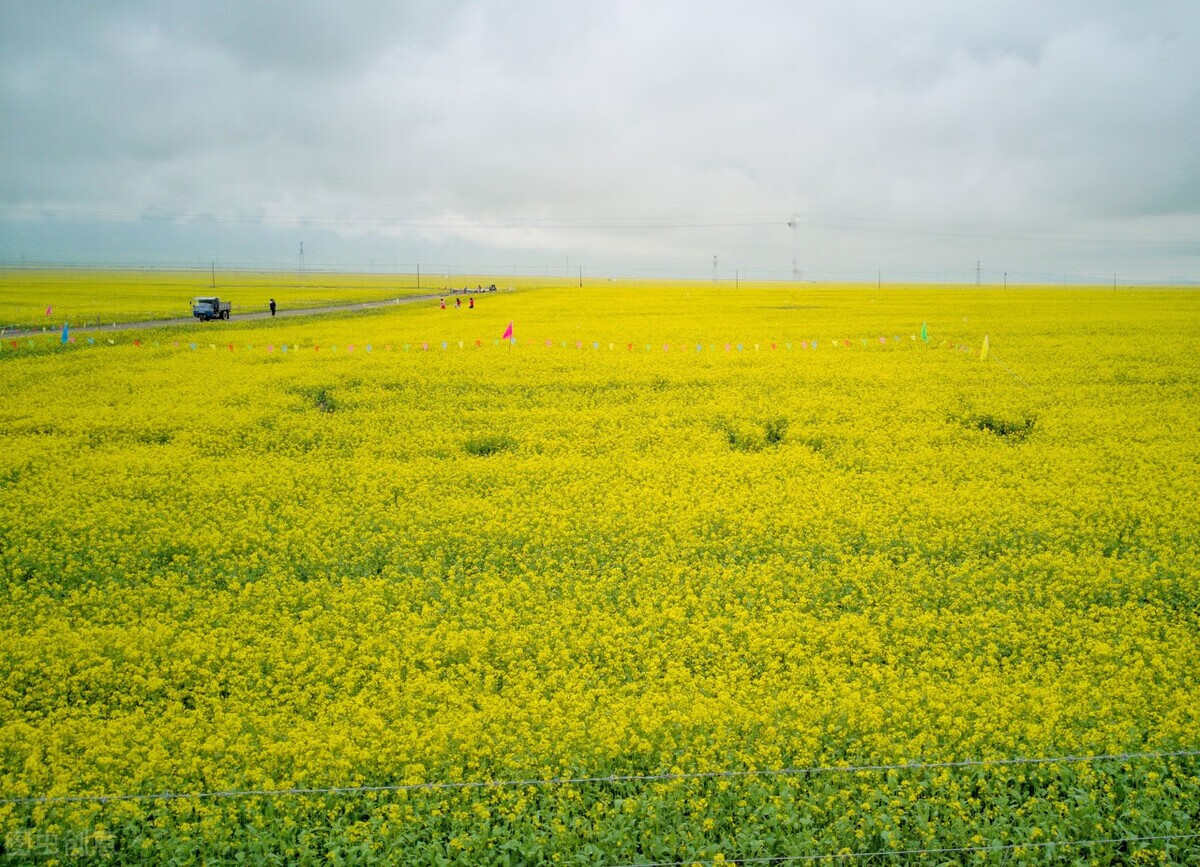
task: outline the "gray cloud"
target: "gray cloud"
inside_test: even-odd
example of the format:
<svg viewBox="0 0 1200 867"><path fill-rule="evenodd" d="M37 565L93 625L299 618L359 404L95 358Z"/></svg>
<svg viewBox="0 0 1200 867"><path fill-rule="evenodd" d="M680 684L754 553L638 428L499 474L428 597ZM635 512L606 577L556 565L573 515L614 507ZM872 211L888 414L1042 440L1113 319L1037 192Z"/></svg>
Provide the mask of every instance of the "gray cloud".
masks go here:
<svg viewBox="0 0 1200 867"><path fill-rule="evenodd" d="M506 3L7 3L0 19L0 256L68 259L98 249L119 260L138 219L159 220L148 254L166 261L218 255L223 244L268 262L305 230L342 263L381 254L407 261L440 254L482 261L580 261L650 267L707 262L713 252L765 274L785 275L795 239L807 270L834 276L878 267L930 274L985 257L1010 271L1127 267L1151 277L1200 274L1200 83L1200 11L1193 4L857 2L621 2L584 5L522 1ZM801 227L794 237L784 224L795 213Z"/></svg>

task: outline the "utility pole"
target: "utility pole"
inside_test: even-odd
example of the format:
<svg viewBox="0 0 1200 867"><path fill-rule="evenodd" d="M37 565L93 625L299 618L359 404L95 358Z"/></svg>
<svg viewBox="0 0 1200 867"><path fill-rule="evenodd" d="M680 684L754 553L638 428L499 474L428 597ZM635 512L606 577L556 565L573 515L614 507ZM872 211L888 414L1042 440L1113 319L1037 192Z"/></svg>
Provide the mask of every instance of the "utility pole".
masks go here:
<svg viewBox="0 0 1200 867"><path fill-rule="evenodd" d="M211 284L213 291L216 288L215 283L215 260L212 260L210 264L211 264L211 278L212 282Z"/></svg>
<svg viewBox="0 0 1200 867"><path fill-rule="evenodd" d="M712 261L713 270L712 275L712 280L713 284L718 284L718 256L714 253Z"/></svg>
<svg viewBox="0 0 1200 867"><path fill-rule="evenodd" d="M797 250L798 218L794 215L789 219L787 224L792 231L792 282L799 282L799 272L797 258Z"/></svg>
<svg viewBox="0 0 1200 867"><path fill-rule="evenodd" d="M579 288L583 288L582 265L578 266L579 276Z"/></svg>
<svg viewBox="0 0 1200 867"><path fill-rule="evenodd" d="M305 267L303 242L300 242L299 249L298 272L302 275Z"/></svg>
<svg viewBox="0 0 1200 867"><path fill-rule="evenodd" d="M976 287L980 286L981 278L981 264L980 260L977 260L976 267Z"/></svg>
<svg viewBox="0 0 1200 867"><path fill-rule="evenodd" d="M417 262L416 269L416 273L417 289L420 289L420 266Z"/></svg>

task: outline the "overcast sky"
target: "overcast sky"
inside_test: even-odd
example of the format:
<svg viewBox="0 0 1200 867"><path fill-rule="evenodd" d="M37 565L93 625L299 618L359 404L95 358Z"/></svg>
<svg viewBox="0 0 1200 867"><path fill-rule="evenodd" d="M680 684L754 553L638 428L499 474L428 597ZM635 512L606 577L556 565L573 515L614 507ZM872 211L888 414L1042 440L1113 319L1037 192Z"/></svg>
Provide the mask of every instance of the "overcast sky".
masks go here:
<svg viewBox="0 0 1200 867"><path fill-rule="evenodd" d="M437 270L702 276L732 276L804 279L969 280L1040 279L1200 280L1200 2L844 0L402 2L83 2L5 0L0 5L0 256L4 261L298 267L301 242L307 266Z"/></svg>

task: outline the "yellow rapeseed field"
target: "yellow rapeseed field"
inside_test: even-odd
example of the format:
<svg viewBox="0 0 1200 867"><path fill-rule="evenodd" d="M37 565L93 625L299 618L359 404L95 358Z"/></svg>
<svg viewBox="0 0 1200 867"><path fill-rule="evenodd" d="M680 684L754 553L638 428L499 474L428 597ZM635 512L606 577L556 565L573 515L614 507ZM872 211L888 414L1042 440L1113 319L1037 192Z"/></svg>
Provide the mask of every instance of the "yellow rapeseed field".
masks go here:
<svg viewBox="0 0 1200 867"><path fill-rule="evenodd" d="M0 815L6 855L31 859L356 861L640 863L944 849L931 859L1061 863L1186 862L1200 858L1200 520L1200 305L1192 291L661 285L615 284L489 292L458 308L427 301L335 318L201 324L149 331L6 339L0 347L0 583ZM474 787L457 783L616 777L645 778ZM99 801L75 797L169 793L209 796ZM371 791L264 792L382 786Z"/></svg>

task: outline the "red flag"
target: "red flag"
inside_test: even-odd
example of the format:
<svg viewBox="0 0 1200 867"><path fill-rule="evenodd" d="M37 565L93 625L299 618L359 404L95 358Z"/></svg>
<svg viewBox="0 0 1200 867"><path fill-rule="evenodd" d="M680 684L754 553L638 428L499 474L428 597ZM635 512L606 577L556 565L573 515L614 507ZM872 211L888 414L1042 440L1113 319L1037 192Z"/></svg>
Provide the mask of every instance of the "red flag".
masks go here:
<svg viewBox="0 0 1200 867"><path fill-rule="evenodd" d="M511 339L513 336L513 323L511 320L502 336L502 339Z"/></svg>

